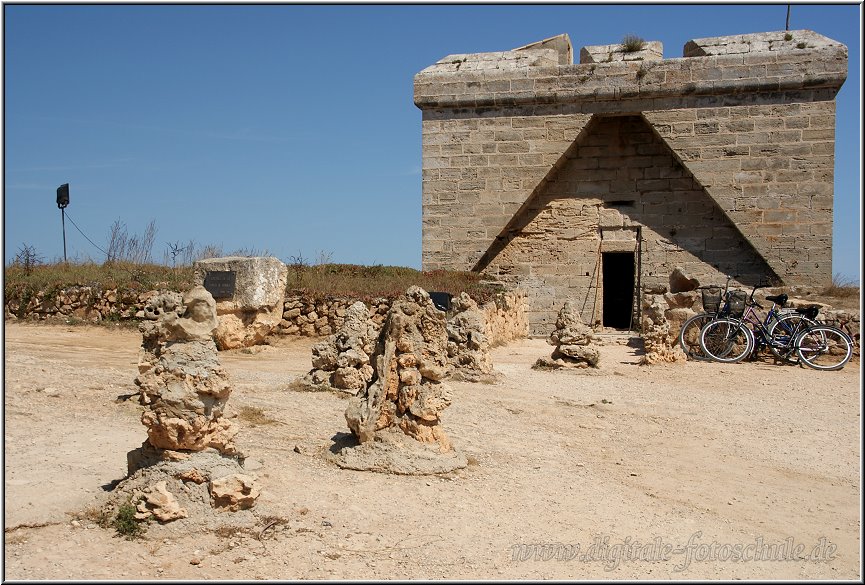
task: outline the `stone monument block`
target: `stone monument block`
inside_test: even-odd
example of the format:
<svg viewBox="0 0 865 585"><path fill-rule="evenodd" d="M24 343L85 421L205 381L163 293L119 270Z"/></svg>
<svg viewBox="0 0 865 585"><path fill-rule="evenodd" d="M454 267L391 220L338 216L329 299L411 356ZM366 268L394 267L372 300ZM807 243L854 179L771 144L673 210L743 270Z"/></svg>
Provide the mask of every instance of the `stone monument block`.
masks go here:
<svg viewBox="0 0 865 585"><path fill-rule="evenodd" d="M276 258L270 257L223 257L197 261L194 265L195 283L209 289L215 300L219 324L213 335L220 350L251 346L262 343L266 336L278 325L282 318L285 289L287 282L287 266Z"/></svg>

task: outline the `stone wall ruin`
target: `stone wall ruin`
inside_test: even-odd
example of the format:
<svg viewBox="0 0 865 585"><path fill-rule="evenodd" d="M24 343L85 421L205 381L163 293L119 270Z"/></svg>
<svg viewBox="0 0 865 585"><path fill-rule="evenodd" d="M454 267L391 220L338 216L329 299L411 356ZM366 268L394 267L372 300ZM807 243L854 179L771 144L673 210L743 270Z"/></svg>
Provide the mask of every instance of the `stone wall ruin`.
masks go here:
<svg viewBox="0 0 865 585"><path fill-rule="evenodd" d="M664 288L676 266L704 284L724 282L729 274L745 285L765 280L780 285L822 285L830 281L834 159L835 97L847 75L847 47L812 31L797 30L689 40L681 58L664 59L661 42L647 42L641 50L628 53L620 44L581 48L579 64L574 64L567 34L507 52L450 55L415 75L415 104L423 111L423 269L476 270L528 290L532 334L549 335L564 300L576 299L583 322L601 326L614 311L640 309L636 298L629 307L605 292L604 282L622 277L603 272L625 259L620 272L633 265L631 281L605 288Z"/></svg>

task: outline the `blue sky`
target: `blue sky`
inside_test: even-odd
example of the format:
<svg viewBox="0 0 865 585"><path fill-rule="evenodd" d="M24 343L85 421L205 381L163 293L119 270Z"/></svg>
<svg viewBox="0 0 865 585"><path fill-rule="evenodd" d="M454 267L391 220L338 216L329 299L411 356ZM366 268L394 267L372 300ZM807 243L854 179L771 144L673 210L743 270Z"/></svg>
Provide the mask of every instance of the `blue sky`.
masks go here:
<svg viewBox="0 0 865 585"><path fill-rule="evenodd" d="M506 50L566 32L576 47L617 43L628 33L663 43L665 58L679 57L689 39L785 29L786 5L311 5L184 5L4 5L4 259L7 264L23 244L31 245L48 260L63 257L61 219L55 203L56 187L69 182L72 197L67 213L89 238L105 249L111 223L124 221L130 233L141 233L152 219L158 228L153 256L161 262L169 241L220 245L226 253L239 248L267 251L284 260L299 254L313 261L323 253L336 262L421 266L421 113L413 104L413 75L448 54ZM837 97L834 271L856 280L860 278L861 128L860 5L792 5L790 29L811 29L849 46L849 77ZM67 220L67 248L70 259L105 259Z"/></svg>

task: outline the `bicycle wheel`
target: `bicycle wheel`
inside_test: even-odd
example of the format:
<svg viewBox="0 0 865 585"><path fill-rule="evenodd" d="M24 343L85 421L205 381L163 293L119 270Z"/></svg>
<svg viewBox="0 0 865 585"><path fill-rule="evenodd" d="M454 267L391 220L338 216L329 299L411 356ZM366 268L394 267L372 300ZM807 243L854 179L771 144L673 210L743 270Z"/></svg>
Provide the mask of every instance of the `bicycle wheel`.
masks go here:
<svg viewBox="0 0 865 585"><path fill-rule="evenodd" d="M775 357L788 363L795 363L799 361L793 341L804 328L817 326L817 323L798 313L783 313L770 323L768 330L768 335L770 339L769 348Z"/></svg>
<svg viewBox="0 0 865 585"><path fill-rule="evenodd" d="M747 326L737 320L729 318L723 318L714 320L706 324L701 331L700 344L704 353L717 361L725 363L736 363L746 358L753 350L755 341L753 334Z"/></svg>
<svg viewBox="0 0 865 585"><path fill-rule="evenodd" d="M820 370L839 370L852 358L853 346L852 340L841 330L827 325L820 325L815 327L811 327L798 335L795 342L797 353L801 361L812 368Z"/></svg>
<svg viewBox="0 0 865 585"><path fill-rule="evenodd" d="M712 358L706 355L700 346L700 333L703 327L710 321L716 318L716 313L703 313L694 316L685 321L682 326L679 333L679 344L688 359L703 361L711 361Z"/></svg>

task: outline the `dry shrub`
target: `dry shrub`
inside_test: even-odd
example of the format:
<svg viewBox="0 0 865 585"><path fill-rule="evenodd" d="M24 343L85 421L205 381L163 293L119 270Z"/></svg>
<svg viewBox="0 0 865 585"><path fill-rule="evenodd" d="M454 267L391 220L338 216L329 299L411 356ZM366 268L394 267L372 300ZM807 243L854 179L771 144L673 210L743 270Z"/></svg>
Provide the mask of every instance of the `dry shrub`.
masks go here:
<svg viewBox="0 0 865 585"><path fill-rule="evenodd" d="M837 272L833 277L831 283L821 290L821 295L836 298L845 298L859 296L860 291L860 287L857 281L849 278L844 277Z"/></svg>
<svg viewBox="0 0 865 585"><path fill-rule="evenodd" d="M646 43L645 40L638 36L633 34L628 34L623 39L621 45L622 51L628 53L637 52L643 49Z"/></svg>
<svg viewBox="0 0 865 585"><path fill-rule="evenodd" d="M244 421L257 426L261 425L276 424L280 421L271 418L260 408L248 406L242 406L239 411L238 416Z"/></svg>
<svg viewBox="0 0 865 585"><path fill-rule="evenodd" d="M416 285L428 291L446 292L455 296L462 292L468 292L479 304L492 299L502 288L484 283L482 275L472 272L439 270L426 272L406 267L376 265L370 266L343 264L319 264L312 266L299 262L290 263L288 293L321 298L328 297L332 298L341 297L369 301L378 297L393 299L401 295L411 286Z"/></svg>

